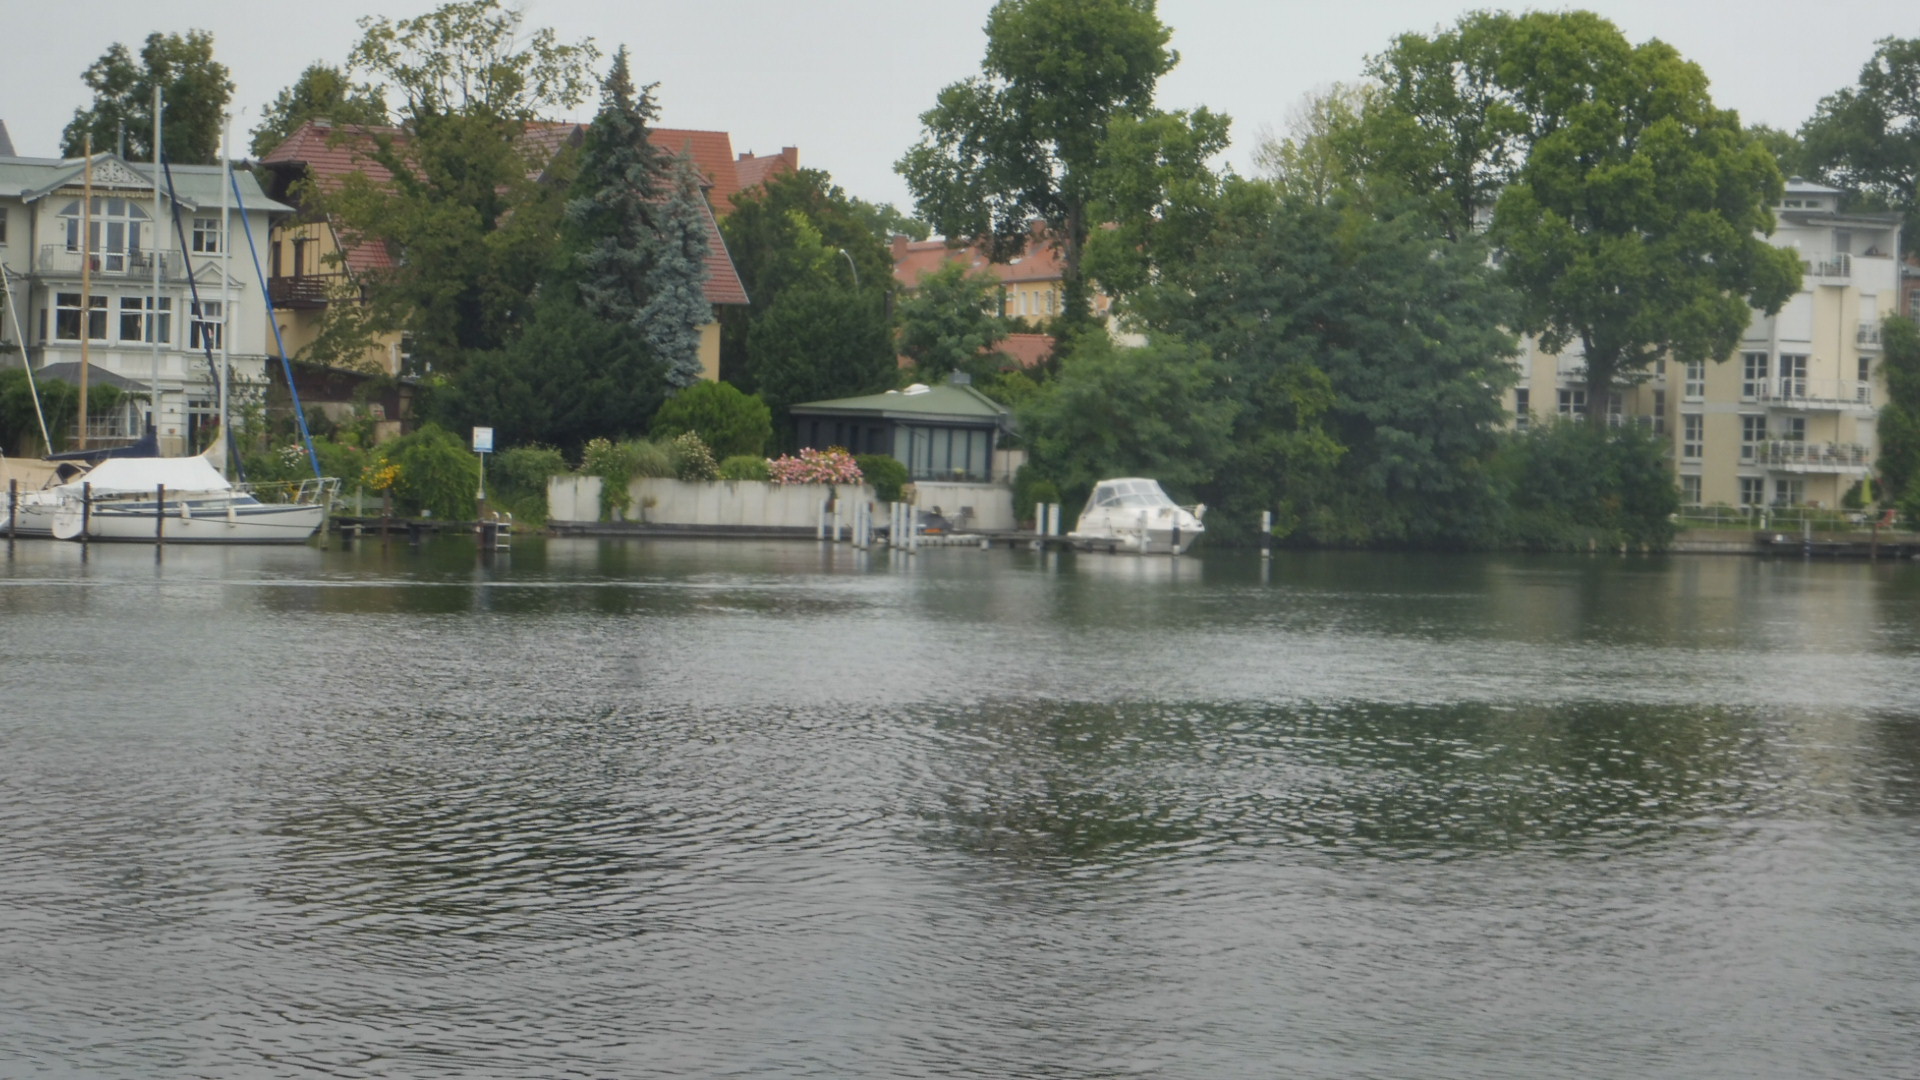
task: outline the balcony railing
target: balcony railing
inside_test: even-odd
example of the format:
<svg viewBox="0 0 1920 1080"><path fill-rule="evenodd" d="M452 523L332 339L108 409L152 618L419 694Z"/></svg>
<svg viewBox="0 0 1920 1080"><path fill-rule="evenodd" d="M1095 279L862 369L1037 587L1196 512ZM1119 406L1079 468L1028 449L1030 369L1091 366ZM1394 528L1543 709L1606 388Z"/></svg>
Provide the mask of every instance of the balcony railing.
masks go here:
<svg viewBox="0 0 1920 1080"><path fill-rule="evenodd" d="M1814 260L1803 260L1803 267L1807 276L1845 280L1851 278L1851 256L1847 254L1836 254L1826 259Z"/></svg>
<svg viewBox="0 0 1920 1080"><path fill-rule="evenodd" d="M173 253L157 253L139 251L86 253L59 245L42 245L36 267L40 274L76 278L82 276L83 260L90 260L92 276L139 280L152 280L156 258L159 262L161 281L178 283L186 279L184 259Z"/></svg>
<svg viewBox="0 0 1920 1080"><path fill-rule="evenodd" d="M301 309L325 307L340 296L340 287L345 281L345 275L339 273L271 277L267 283L271 307L286 309Z"/></svg>
<svg viewBox="0 0 1920 1080"><path fill-rule="evenodd" d="M1864 409L1873 407L1872 383L1855 380L1817 380L1802 378L1782 377L1761 382L1754 387L1756 399L1778 407L1814 410Z"/></svg>
<svg viewBox="0 0 1920 1080"><path fill-rule="evenodd" d="M1872 349L1879 349L1882 343L1880 323L1874 322L1863 322L1858 324L1856 339L1858 345L1863 348Z"/></svg>
<svg viewBox="0 0 1920 1080"><path fill-rule="evenodd" d="M1758 444L1756 457L1759 463L1769 468L1792 472L1848 473L1864 469L1868 462L1868 450L1864 445L1847 443L1819 443L1788 440L1772 440Z"/></svg>

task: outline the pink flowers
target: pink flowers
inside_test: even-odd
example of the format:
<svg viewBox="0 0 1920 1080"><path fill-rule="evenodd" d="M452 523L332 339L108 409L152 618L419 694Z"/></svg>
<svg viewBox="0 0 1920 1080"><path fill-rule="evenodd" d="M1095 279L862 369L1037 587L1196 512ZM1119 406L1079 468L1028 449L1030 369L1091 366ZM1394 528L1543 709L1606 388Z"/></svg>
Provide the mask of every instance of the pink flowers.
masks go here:
<svg viewBox="0 0 1920 1080"><path fill-rule="evenodd" d="M768 460L768 466L772 481L777 484L831 483L860 483L864 477L853 456L844 448L834 447L825 450L801 449L797 457L787 456Z"/></svg>

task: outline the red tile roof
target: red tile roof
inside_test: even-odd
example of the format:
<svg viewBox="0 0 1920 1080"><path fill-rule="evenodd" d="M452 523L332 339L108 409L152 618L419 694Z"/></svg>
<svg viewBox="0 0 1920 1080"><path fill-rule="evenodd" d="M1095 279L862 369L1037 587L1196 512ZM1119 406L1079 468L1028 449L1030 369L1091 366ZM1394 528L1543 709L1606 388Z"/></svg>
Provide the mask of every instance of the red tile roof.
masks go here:
<svg viewBox="0 0 1920 1080"><path fill-rule="evenodd" d="M797 147L783 147L779 154L773 155L756 156L749 152L740 154L736 160L735 170L742 190L760 187L773 176L783 173L797 172L799 168Z"/></svg>
<svg viewBox="0 0 1920 1080"><path fill-rule="evenodd" d="M1049 334L1012 334L991 346L991 351L1005 354L1022 368L1031 368L1045 361L1052 353L1056 340Z"/></svg>
<svg viewBox="0 0 1920 1080"><path fill-rule="evenodd" d="M905 288L916 288L920 279L952 262L966 261L974 272L990 273L1003 284L1058 281L1063 277L1062 261L1047 240L1037 230L1030 238L1023 253L1007 263L992 263L978 246L950 248L944 240L913 241L900 235L893 238L894 277Z"/></svg>

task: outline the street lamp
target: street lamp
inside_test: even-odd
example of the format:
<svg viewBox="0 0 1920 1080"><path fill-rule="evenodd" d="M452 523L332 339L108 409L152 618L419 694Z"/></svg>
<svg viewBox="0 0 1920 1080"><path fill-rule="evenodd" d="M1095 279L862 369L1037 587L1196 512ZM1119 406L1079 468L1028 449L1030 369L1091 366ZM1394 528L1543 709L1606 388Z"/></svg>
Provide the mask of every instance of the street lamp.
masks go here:
<svg viewBox="0 0 1920 1080"><path fill-rule="evenodd" d="M847 261L852 272L854 286L857 292L859 284L857 265L848 251L842 247L837 250Z"/></svg>

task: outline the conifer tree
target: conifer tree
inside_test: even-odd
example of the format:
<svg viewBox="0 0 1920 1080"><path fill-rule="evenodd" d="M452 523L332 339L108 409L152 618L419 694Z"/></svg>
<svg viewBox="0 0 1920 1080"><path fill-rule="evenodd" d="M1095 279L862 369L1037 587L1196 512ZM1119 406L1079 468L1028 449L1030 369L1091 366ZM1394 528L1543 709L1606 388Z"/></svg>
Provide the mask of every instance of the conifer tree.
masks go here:
<svg viewBox="0 0 1920 1080"><path fill-rule="evenodd" d="M700 327L714 320L704 292L707 253L706 214L699 176L689 160L672 161L649 143L648 123L657 116L650 86L634 91L625 48L620 49L603 86L602 106L588 133L567 215L578 244L574 264L581 301L598 319L632 325L673 386L687 386L701 378L699 355Z"/></svg>
<svg viewBox="0 0 1920 1080"><path fill-rule="evenodd" d="M646 281L649 294L638 316L638 326L650 351L663 362L670 386L685 387L701 380L702 373L699 355L701 327L714 320L704 289L709 249L704 198L699 175L690 157L683 155L672 164L669 191L654 207L657 217L652 256Z"/></svg>

